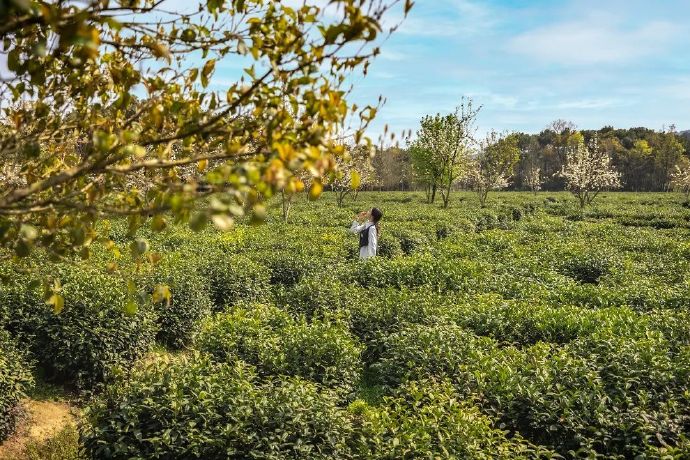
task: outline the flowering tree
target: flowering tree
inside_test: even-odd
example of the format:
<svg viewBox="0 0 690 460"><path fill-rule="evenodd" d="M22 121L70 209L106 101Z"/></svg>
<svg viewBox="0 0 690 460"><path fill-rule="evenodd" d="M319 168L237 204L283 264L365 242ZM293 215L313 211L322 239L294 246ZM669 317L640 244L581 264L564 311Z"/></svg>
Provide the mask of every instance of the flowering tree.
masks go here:
<svg viewBox="0 0 690 460"><path fill-rule="evenodd" d="M526 170L524 179L526 184L535 195L541 188L543 180L541 176L541 168L535 165L530 165Z"/></svg>
<svg viewBox="0 0 690 460"><path fill-rule="evenodd" d="M560 174L566 180L566 187L578 198L581 209L591 203L602 190L621 188L620 174L613 167L609 156L599 145L596 137L587 145L582 141L575 146L570 148L566 157L566 163Z"/></svg>
<svg viewBox="0 0 690 460"><path fill-rule="evenodd" d="M685 194L686 198L690 197L690 166L686 160L682 165L676 165L675 170L671 175L671 185L674 190L682 191Z"/></svg>
<svg viewBox="0 0 690 460"><path fill-rule="evenodd" d="M518 139L516 135L506 135L491 131L481 145L469 174L469 184L477 192L482 208L485 204L489 191L502 189L509 185L509 180L520 157L520 150L518 146Z"/></svg>
<svg viewBox="0 0 690 460"><path fill-rule="evenodd" d="M373 146L369 145L359 145L354 147L342 145L344 154L337 157L336 161L337 171L330 175L327 183L336 194L337 203L339 207L343 206L344 200L349 194L357 192L366 181L374 180L375 174L372 164L372 159L374 152Z"/></svg>

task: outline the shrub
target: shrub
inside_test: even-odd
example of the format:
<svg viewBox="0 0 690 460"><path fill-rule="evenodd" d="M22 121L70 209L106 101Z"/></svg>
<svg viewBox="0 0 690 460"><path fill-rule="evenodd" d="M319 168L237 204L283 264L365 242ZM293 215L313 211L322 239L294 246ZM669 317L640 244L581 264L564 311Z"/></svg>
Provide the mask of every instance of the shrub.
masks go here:
<svg viewBox="0 0 690 460"><path fill-rule="evenodd" d="M470 286L475 285L473 279L480 278L482 268L477 262L466 260L439 259L426 254L414 257L389 260L377 258L370 259L360 264L352 265L350 269L339 274L343 281L354 283L367 288L388 286L399 288L407 287L411 288L424 286L431 290L438 292L469 290Z"/></svg>
<svg viewBox="0 0 690 460"><path fill-rule="evenodd" d="M467 370L467 364L478 361L482 355L490 351L496 345L491 339L478 337L462 328L451 324L432 326L411 324L384 339L381 360L373 366L380 378L385 384L395 386L407 381L426 378L436 378L449 377L462 381L464 377L471 381L472 376Z"/></svg>
<svg viewBox="0 0 690 460"><path fill-rule="evenodd" d="M609 274L612 267L612 258L605 253L592 251L582 251L567 256L558 269L561 273L581 283L597 284L602 276Z"/></svg>
<svg viewBox="0 0 690 460"><path fill-rule="evenodd" d="M31 374L28 369L26 361L10 337L8 333L0 329L0 443L4 440L14 431L19 411L19 405L21 398L25 397L25 392L29 389L33 382Z"/></svg>
<svg viewBox="0 0 690 460"><path fill-rule="evenodd" d="M160 301L155 304L158 315L159 331L157 338L161 343L172 348L181 348L191 342L198 330L198 321L211 314L212 304L208 282L200 275L199 262L197 258L178 253L172 253L156 267L154 272L149 275L148 285L151 292L159 285L164 285L168 286L171 296L169 300Z"/></svg>
<svg viewBox="0 0 690 460"><path fill-rule="evenodd" d="M594 451L592 440L602 428L601 421L607 416L609 409L606 405L606 395L596 372L589 365L587 361L552 345L541 343L521 351L514 348L496 349L473 362L467 372L474 376L469 386L461 379L453 378L462 390L482 395L486 401L485 410L499 419L502 424L536 444L548 446L562 454L582 449L584 453Z"/></svg>
<svg viewBox="0 0 690 460"><path fill-rule="evenodd" d="M303 315L309 319L315 317L319 318L334 317L348 317L350 309L354 306L367 301L370 295L366 289L342 281L333 276L323 275L306 277L292 288L284 291L281 296L277 296L277 301L279 305L284 307L297 316Z"/></svg>
<svg viewBox="0 0 690 460"><path fill-rule="evenodd" d="M94 458L222 458L238 459L253 458L275 459L294 458L344 458L347 453L346 440L352 432L346 412L337 407L335 397L319 390L314 384L297 379L259 383L250 368L240 362L232 364L214 364L202 356L193 355L155 361L134 371L130 378L112 384L86 410L87 423L81 426L83 444L87 453Z"/></svg>
<svg viewBox="0 0 690 460"><path fill-rule="evenodd" d="M249 431L256 440L243 458L259 458L279 460L286 459L329 459L350 457L348 442L352 434L352 423L346 411L338 407L338 397L326 391L320 391L317 385L297 377L284 380L274 380L260 388L265 398L257 406Z"/></svg>
<svg viewBox="0 0 690 460"><path fill-rule="evenodd" d="M503 458L520 459L535 458L541 455L551 457L545 449L537 449L519 437L507 438L506 433L494 427L491 420L480 412L478 408L462 398L447 381L439 383L432 380L409 382L398 390L394 397L386 397L380 407L371 407L359 400L350 405L350 411L355 414L355 425L354 450L357 458L393 459L406 458L461 458L484 459Z"/></svg>
<svg viewBox="0 0 690 460"><path fill-rule="evenodd" d="M413 253L417 249L422 247L428 243L427 238L422 233L412 230L401 228L403 229L397 229L392 231L393 235L398 239L401 250L404 254L409 255Z"/></svg>
<svg viewBox="0 0 690 460"><path fill-rule="evenodd" d="M23 273L16 273L5 279L0 285L0 327L6 329L14 336L21 347L29 349L34 348L44 328L52 313L43 300L38 291L39 278L29 276ZM12 264L7 264L6 269L18 269Z"/></svg>
<svg viewBox="0 0 690 460"><path fill-rule="evenodd" d="M268 269L260 264L242 255L228 254L216 251L203 255L203 262L201 266L201 273L206 280L210 289L211 299L217 312L225 307L234 305L239 302L258 302L270 300L270 273Z"/></svg>
<svg viewBox="0 0 690 460"><path fill-rule="evenodd" d="M400 241L398 239L386 232L382 232L382 234L378 240L377 255L384 258L389 258L387 259L398 257L403 255L404 253L401 247Z"/></svg>
<svg viewBox="0 0 690 460"><path fill-rule="evenodd" d="M367 347L364 358L366 363L372 364L381 355L384 340L388 335L412 324L434 325L443 322L448 315L449 304L453 302L441 295L434 293L422 288L418 289L371 288L363 292L349 308L349 321L352 332L364 342Z"/></svg>
<svg viewBox="0 0 690 460"><path fill-rule="evenodd" d="M156 331L155 314L148 305L143 305L133 314L126 314L129 299L126 284L122 279L114 275L107 275L80 265L55 265L47 268L56 278L61 280L64 299L64 310L55 314L46 303L36 287L14 283L0 288L0 297L10 305L10 318L6 327L16 333L24 346L32 352L47 377L74 383L79 387L86 389L106 378L116 366L128 367L152 347Z"/></svg>
<svg viewBox="0 0 690 460"><path fill-rule="evenodd" d="M236 309L226 314L220 314L205 322L198 341L199 348L212 354L217 361L230 362L240 359L257 366L258 371L263 375L294 375L309 379L327 386L350 390L359 379L361 368L360 360L361 346L354 341L345 326L314 319L310 324L303 320L294 320L278 308L256 305L247 309Z"/></svg>
<svg viewBox="0 0 690 460"><path fill-rule="evenodd" d="M65 300L64 310L58 314L49 313L48 320L42 331L36 356L46 369L60 379L75 381L79 387L87 387L106 378L115 366L127 367L151 349L157 329L156 315L148 305L143 305L133 314L126 313L127 293L124 281L112 276L80 268L66 268L61 275ZM46 305L42 302L36 307L46 309Z"/></svg>
<svg viewBox="0 0 690 460"><path fill-rule="evenodd" d="M258 260L268 268L270 272L270 283L274 285L293 286L299 282L305 275L320 271L321 267L319 262L316 259L307 257L304 253L281 250L272 250L272 251L257 253L251 255L254 260Z"/></svg>

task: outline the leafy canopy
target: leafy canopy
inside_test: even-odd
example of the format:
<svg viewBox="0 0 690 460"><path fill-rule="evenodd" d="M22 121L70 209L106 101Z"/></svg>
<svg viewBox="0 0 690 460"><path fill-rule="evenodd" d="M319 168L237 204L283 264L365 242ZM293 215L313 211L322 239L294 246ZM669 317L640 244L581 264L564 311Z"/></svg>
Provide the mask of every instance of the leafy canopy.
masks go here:
<svg viewBox="0 0 690 460"><path fill-rule="evenodd" d="M132 232L147 223L160 232L171 218L200 230L209 220L222 230L232 227L234 217L248 213L258 220L264 216L263 200L284 188L300 188L297 173L307 171L313 180L311 191L318 197L321 181L334 172L338 151L333 134L349 127L358 143L377 107L358 107L347 102L346 76L355 71L366 72L370 59L378 53L377 40L394 29L383 27L384 14L397 5L407 13L413 4L408 0L346 0L291 2L260 0L201 1L194 12L177 12L164 0L103 0L88 2L62 2L31 0L13 0L0 5L0 36L9 71L0 82L3 103L0 118L0 152L5 180L0 183L0 244L24 257L35 246L43 246L57 259L76 252L88 258L90 244L101 237L95 224L100 218L115 215L128 216ZM242 77L218 86L212 80L215 68L226 59L246 63ZM207 198L208 206L194 206L200 198Z"/></svg>

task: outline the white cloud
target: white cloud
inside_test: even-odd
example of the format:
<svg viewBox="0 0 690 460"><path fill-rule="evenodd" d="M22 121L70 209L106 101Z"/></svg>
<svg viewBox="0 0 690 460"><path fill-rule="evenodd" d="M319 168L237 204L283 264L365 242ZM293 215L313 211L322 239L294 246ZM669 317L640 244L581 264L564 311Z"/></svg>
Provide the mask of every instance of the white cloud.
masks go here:
<svg viewBox="0 0 690 460"><path fill-rule="evenodd" d="M473 36L494 26L496 16L489 7L474 0L433 0L433 5L430 0L420 0L431 2L423 6L419 5L414 6L405 20L399 11L390 11L383 20L384 27L400 24L396 32L404 35L420 37L438 37Z"/></svg>
<svg viewBox="0 0 690 460"><path fill-rule="evenodd" d="M566 65L616 64L632 62L636 59L657 53L670 44L681 31L679 27L669 21L655 21L633 28L627 28L622 24L616 23L610 16L575 21L571 21L537 28L518 35L511 39L508 45L508 50L542 61Z"/></svg>
<svg viewBox="0 0 690 460"><path fill-rule="evenodd" d="M608 108L622 105L624 102L619 100L608 98L591 98L587 99L581 99L561 102L555 105L555 109L571 109L588 110Z"/></svg>
<svg viewBox="0 0 690 460"><path fill-rule="evenodd" d="M676 99L680 99L685 101L690 100L690 76L685 76L672 79L671 81L658 88L656 92L665 97Z"/></svg>

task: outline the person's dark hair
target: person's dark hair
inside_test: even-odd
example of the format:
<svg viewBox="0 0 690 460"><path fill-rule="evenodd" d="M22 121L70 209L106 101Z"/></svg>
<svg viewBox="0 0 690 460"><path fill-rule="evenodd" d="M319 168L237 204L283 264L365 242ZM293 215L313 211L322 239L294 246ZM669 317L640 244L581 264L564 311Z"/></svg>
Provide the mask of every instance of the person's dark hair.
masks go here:
<svg viewBox="0 0 690 460"><path fill-rule="evenodd" d="M380 225L379 221L380 221L383 215L382 211L374 206L371 211L371 217L376 229L377 235L377 237L380 236Z"/></svg>

